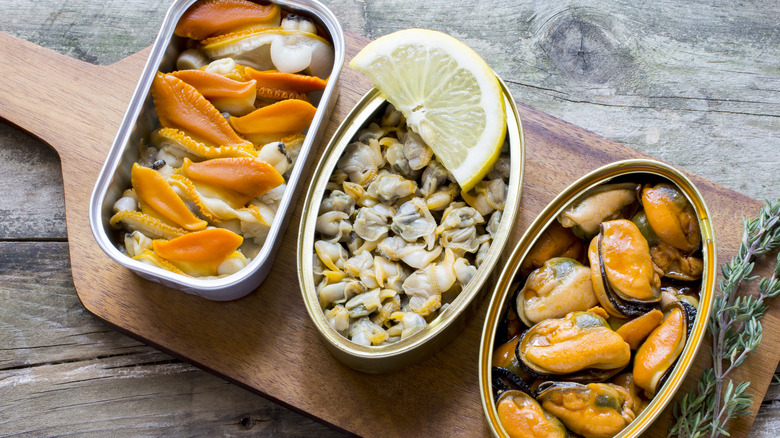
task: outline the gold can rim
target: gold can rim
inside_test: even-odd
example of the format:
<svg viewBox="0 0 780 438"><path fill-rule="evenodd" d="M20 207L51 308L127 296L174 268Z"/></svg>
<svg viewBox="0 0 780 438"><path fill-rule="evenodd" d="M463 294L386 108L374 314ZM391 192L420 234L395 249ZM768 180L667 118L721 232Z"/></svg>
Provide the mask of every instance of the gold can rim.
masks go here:
<svg viewBox="0 0 780 438"><path fill-rule="evenodd" d="M337 129L324 151L315 169L305 198L299 230L297 262L299 283L307 311L310 317L331 353L351 367L368 372L381 372L390 371L408 365L421 355L413 353L434 338L441 338L444 331L448 330L472 303L487 279L491 275L508 240L517 217L521 197L525 158L525 149L522 124L516 104L504 82L499 78L504 97L507 116L507 138L509 142L511 161L507 201L498 232L487 257L470 283L446 309L424 329L409 338L389 345L373 346L363 346L350 341L334 330L327 321L317 299L312 274L313 263L312 259L316 213L325 191L325 185L345 147L366 122L383 106L386 100L378 89L372 88L360 99ZM400 362L389 366L386 361L396 359Z"/></svg>
<svg viewBox="0 0 780 438"><path fill-rule="evenodd" d="M508 262L501 274L491 297L482 332L478 367L480 394L484 413L492 435L499 437L509 437L499 421L492 397L491 370L492 347L499 321L511 290L511 285L523 260L541 234L556 218L565 207L583 193L616 177L633 174L642 174L659 176L667 179L679 187L694 207L702 233L703 271L698 311L691 334L662 391L655 396L644 410L625 428L616 437L635 437L644 432L666 407L679 388L690 369L702 343L707 327L707 323L714 294L717 262L713 227L710 214L701 194L688 177L668 164L652 159L630 159L611 163L594 170L575 181L551 201L530 225L513 249Z"/></svg>

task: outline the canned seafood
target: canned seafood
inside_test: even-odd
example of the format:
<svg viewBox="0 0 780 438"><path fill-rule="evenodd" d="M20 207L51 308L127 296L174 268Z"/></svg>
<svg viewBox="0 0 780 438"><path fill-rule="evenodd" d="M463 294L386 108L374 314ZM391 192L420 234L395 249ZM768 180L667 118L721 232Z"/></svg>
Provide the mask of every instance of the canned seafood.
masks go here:
<svg viewBox="0 0 780 438"><path fill-rule="evenodd" d="M381 373L396 370L422 360L452 340L464 326L466 316L472 314L485 281L489 278L510 235L519 207L523 174L524 150L521 122L513 98L502 81L507 114L507 137L504 150L503 176L494 176L502 201L501 212L486 205L485 217L464 202L453 202L460 198L459 187L448 199L445 188L441 190L443 202L431 195L434 190L421 181L422 166L434 166L429 157L414 171L406 168L390 150L399 145L396 130L399 117L375 88L364 96L339 127L316 168L306 196L299 233L298 257L298 276L306 308L328 350L347 366L368 373ZM368 155L372 154L369 144L378 143L375 150L384 149L393 163L380 159L379 177L401 180L398 191L391 195L373 192L368 179L361 181L363 174L354 172L347 175L358 148L364 147ZM411 290L413 279L425 283L434 266L441 266L457 258L461 260L467 280L457 279L454 271L447 282L446 291L423 287L417 298L403 295ZM476 221L480 225L465 227L461 243L474 246L456 248L454 236L439 248L443 227L444 218L453 207L463 207L464 217L479 217ZM397 215L421 204L420 222L427 216L431 231L407 235ZM360 230L363 213L377 215L378 232L373 238L370 230ZM334 259L332 269L321 265L332 263L323 253L330 250L351 259L338 267L339 260ZM344 233L353 232L354 236L340 235L340 224L325 221L332 215L341 215ZM365 275L351 271L350 265L357 265L359 258L370 271ZM383 274L375 274L387 265L401 276L392 279ZM377 296L372 304L356 302L373 293ZM387 138L369 138L376 132L392 131ZM352 287L370 290L353 297L350 291ZM368 334L357 329L362 323L376 331ZM337 211L336 203L342 198L349 206ZM484 251L478 254L478 238L484 237ZM352 180L364 183L368 198L361 198L363 187ZM445 169L439 188L447 186ZM406 258L412 247L419 248L419 252ZM361 138L367 143L360 147ZM470 197L469 204L477 205Z"/></svg>
<svg viewBox="0 0 780 438"><path fill-rule="evenodd" d="M577 180L554 199L532 223L513 250L492 294L482 333L479 360L479 389L489 429L494 436L510 436L509 429L522 428L517 412L527 412L560 433L570 431L585 436L639 436L655 420L672 399L692 365L704 337L715 285L716 255L712 223L701 194L686 176L668 165L654 160L627 160L606 165ZM571 405L575 399L581 406L592 415L575 415Z"/></svg>
<svg viewBox="0 0 780 438"><path fill-rule="evenodd" d="M345 56L345 42L342 28L333 13L316 0L280 0L270 5L245 2L244 7L260 10L268 9L271 19L259 26L278 26L265 32L245 29L236 33L238 42L217 38L209 45L204 43L212 30L225 28L208 21L210 11L191 20L198 22L194 29L174 33L188 10L196 4L195 0L177 0L170 6L92 194L89 210L90 225L96 241L111 259L146 279L212 300L232 300L250 293L263 281L270 269L299 192L298 187L307 174L312 150L321 139L336 101L338 80ZM203 144L196 133L182 140L173 129L163 135L151 90L157 75L178 70L192 72L210 68L211 63L199 69L201 63L221 61L229 63L251 66L261 75L272 69L294 73L304 70L322 78L318 91L303 90L298 94L312 122L295 138L295 161L290 167L291 152L269 146L270 153L278 154L283 168L274 167L284 178L284 185L274 193L273 207L236 203L231 211L245 210L238 218L199 217L195 228L201 228L205 218L221 227L232 220L238 224L233 227L245 245L250 238L242 218L247 216L256 227L252 236L253 249L234 252L237 266L215 274L211 270L202 275L184 271L185 262L167 269L160 268L166 264L153 255L130 257L123 233L111 219L117 211L135 202L118 202L130 187L134 163L147 160L148 145L162 149L153 137L172 144ZM229 147L217 140L207 150L194 147L182 153L170 152L153 165L167 166L166 160L188 160L198 153L221 149L222 157L253 157L263 150L263 141L279 140L272 136L265 137L252 131L255 120L248 120L240 142L243 149L224 154ZM210 100L218 109L210 108L216 114L231 115L231 125L238 131L240 123L232 120L251 116L238 116L262 107L250 102L248 109L232 110L229 104L239 104L227 98L226 107L216 104L217 98ZM198 191L197 184L181 184L176 193L204 210L197 196L181 196L189 190ZM177 100L176 92L189 84L181 85L178 78L169 78L170 99ZM207 8L219 8L232 2L209 2ZM297 51L280 62L279 52ZM252 48L250 53L234 52L237 46ZM243 12L241 19L232 14L227 24L245 19ZM169 116L176 118L182 111L171 110ZM236 163L220 162L226 169ZM291 66L291 59L303 62ZM155 236L145 236L147 244ZM147 246L138 237L139 246ZM181 172L174 169L167 176ZM141 224L152 221L138 219ZM155 192L163 183L148 192ZM138 207L130 205L128 212ZM151 182L154 173L148 173Z"/></svg>

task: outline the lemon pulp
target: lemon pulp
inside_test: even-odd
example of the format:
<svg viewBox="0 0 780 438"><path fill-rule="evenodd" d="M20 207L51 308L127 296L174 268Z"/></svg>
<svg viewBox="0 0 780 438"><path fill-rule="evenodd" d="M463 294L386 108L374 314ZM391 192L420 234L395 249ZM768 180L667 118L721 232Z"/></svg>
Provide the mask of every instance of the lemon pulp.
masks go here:
<svg viewBox="0 0 780 438"><path fill-rule="evenodd" d="M440 32L422 29L408 29L385 35L370 43L358 53L349 65L367 76L392 105L404 114L410 128L421 136L441 162L453 175L463 191L468 191L490 170L498 156L506 134L506 120L504 99L498 79L486 63L470 48L453 37Z"/></svg>

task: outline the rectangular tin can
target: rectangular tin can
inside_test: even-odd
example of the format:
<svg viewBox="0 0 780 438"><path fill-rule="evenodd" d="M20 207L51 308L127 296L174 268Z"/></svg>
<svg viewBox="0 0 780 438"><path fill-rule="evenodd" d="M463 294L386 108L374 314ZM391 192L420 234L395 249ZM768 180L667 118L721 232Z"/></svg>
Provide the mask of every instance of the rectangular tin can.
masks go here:
<svg viewBox="0 0 780 438"><path fill-rule="evenodd" d="M649 180L671 182L679 188L694 208L701 233L701 246L703 265L698 311L684 348L663 385L642 412L616 436L621 437L636 437L641 435L670 403L691 367L704 338L712 300L715 292L716 268L716 249L711 218L700 192L686 176L669 165L653 160L635 159L612 163L595 170L579 179L563 191L543 210L526 231L512 252L492 294L481 337L479 360L479 385L483 409L491 435L498 437L509 436L499 421L493 394L491 365L495 339L502 319L516 289L520 286L520 267L543 232L552 224L565 208L589 190L599 185L611 182L616 178L631 178L632 182L643 182Z"/></svg>
<svg viewBox="0 0 780 438"><path fill-rule="evenodd" d="M395 371L418 362L433 354L454 339L465 326L467 318L472 316L484 295L484 284L488 279L495 280L493 273L514 226L520 203L524 164L524 144L522 126L515 102L505 84L499 78L505 101L507 120L507 136L510 153L510 177L505 206L498 229L488 255L472 279L449 306L421 331L405 339L389 345L369 346L360 345L342 336L328 322L319 301L312 273L316 223L319 207L329 179L340 157L357 132L384 110L386 101L376 88L369 91L356 105L337 130L317 166L306 195L300 226L297 258L298 276L304 303L322 341L333 356L351 368L368 373L383 373Z"/></svg>
<svg viewBox="0 0 780 438"><path fill-rule="evenodd" d="M176 57L184 49L185 39L172 34L178 21L195 0L175 0L168 10L139 81L92 193L89 209L90 226L98 245L111 259L148 280L211 300L222 301L237 299L255 290L267 276L300 192L299 186L306 177L313 156L312 151L319 143L325 130L336 102L338 81L345 55L345 39L340 23L331 11L317 0L275 0L284 10L312 19L333 44L334 60L327 85L318 101L313 101L317 109L289 178L286 188L266 239L259 252L246 267L234 274L214 279L201 279L184 276L134 260L121 252L112 239L109 223L113 205L130 185L130 171L133 163L139 159L138 144L156 128L156 118L150 88L157 71L169 72L175 70Z"/></svg>

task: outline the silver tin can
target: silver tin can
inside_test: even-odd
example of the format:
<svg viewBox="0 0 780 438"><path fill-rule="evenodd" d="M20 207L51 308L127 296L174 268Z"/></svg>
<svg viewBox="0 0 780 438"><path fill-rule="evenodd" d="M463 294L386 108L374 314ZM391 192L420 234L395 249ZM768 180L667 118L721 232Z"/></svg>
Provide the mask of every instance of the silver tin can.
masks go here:
<svg viewBox="0 0 780 438"><path fill-rule="evenodd" d="M317 107L312 123L308 129L297 160L287 182L287 186L263 246L247 266L235 274L215 279L201 279L183 276L132 259L117 249L109 223L114 203L130 185L130 169L139 157L138 144L156 128L156 119L150 91L151 85L157 71L169 72L175 70L176 57L183 49L186 39L173 35L174 28L184 13L196 0L177 0L169 8L139 81L92 193L89 209L90 226L98 245L111 259L146 279L211 300L223 301L237 299L255 290L267 276L298 197L300 185L307 175L313 155L312 150L317 147L328 123L336 101L338 81L345 56L345 41L343 31L337 19L329 9L316 0L275 0L284 10L310 18L326 33L334 48L334 61L327 85L318 101L311 102Z"/></svg>

